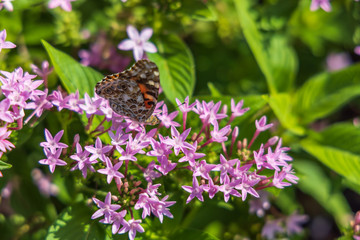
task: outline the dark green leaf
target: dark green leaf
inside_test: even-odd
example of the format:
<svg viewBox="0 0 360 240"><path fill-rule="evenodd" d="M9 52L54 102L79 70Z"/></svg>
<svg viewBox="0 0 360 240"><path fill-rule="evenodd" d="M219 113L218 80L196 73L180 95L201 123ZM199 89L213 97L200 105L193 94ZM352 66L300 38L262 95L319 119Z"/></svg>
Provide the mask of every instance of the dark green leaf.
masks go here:
<svg viewBox="0 0 360 240"><path fill-rule="evenodd" d="M183 229L176 231L171 237L170 235L169 239L178 240L188 239L207 240L218 240L218 238L205 232L195 229L185 228L187 229Z"/></svg>
<svg viewBox="0 0 360 240"><path fill-rule="evenodd" d="M78 62L68 55L57 49L53 47L48 43L42 39L42 44L43 44L61 81L66 90L70 93L74 93L78 90L82 97L86 92L90 96L94 96L94 88L97 82L99 82L103 77L103 75L91 68L83 66Z"/></svg>
<svg viewBox="0 0 360 240"><path fill-rule="evenodd" d="M193 57L189 49L180 38L175 35L167 35L156 38L155 43L158 48L158 53L148 54L149 59L157 64L159 68L161 86L166 96L172 103L176 104L175 98L177 98L181 101L183 101L187 95L191 97L195 83L195 74Z"/></svg>
<svg viewBox="0 0 360 240"><path fill-rule="evenodd" d="M292 88L297 70L297 58L294 50L291 48L285 35L277 34L272 34L266 33L266 36L258 27L258 25L255 21L256 16L255 12L251 8L254 1L248 0L234 0L239 20L245 37L257 61L259 66L266 78L269 89L271 93L287 91Z"/></svg>
<svg viewBox="0 0 360 240"><path fill-rule="evenodd" d="M183 1L181 6L180 11L186 14L192 18L197 20L208 21L216 21L217 17L215 11L210 8L208 4L204 4L204 2L200 0L187 0Z"/></svg>
<svg viewBox="0 0 360 240"><path fill-rule="evenodd" d="M304 192L308 194L318 201L326 210L333 215L336 221L339 226L348 226L348 218L351 213L351 210L345 198L340 191L333 188L333 184L329 179L324 173L322 169L315 163L307 160L298 159L292 163L296 171L297 175L300 179L298 185L300 189Z"/></svg>

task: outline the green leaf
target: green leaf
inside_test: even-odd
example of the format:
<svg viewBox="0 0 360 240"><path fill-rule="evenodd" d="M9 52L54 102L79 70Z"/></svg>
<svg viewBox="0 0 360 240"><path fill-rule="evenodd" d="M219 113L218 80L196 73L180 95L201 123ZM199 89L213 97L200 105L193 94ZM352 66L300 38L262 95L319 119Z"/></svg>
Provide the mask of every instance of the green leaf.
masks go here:
<svg viewBox="0 0 360 240"><path fill-rule="evenodd" d="M333 188L333 183L329 179L324 173L322 169L315 163L310 161L301 159L298 159L292 163L297 173L297 175L300 179L298 183L298 187L304 192L308 194L318 201L334 218L339 226L348 226L349 216L351 216L351 210L348 205L347 201L340 190Z"/></svg>
<svg viewBox="0 0 360 240"><path fill-rule="evenodd" d="M266 78L270 93L274 93L287 91L293 87L293 83L296 75L298 62L295 52L289 44L286 36L278 33L274 34L267 33L263 33L263 30L259 29L255 19L259 17L255 13L251 8L254 1L248 0L234 0L237 13L244 35L250 47L259 66Z"/></svg>
<svg viewBox="0 0 360 240"><path fill-rule="evenodd" d="M55 239L105 239L106 235L105 229L97 222L99 220L91 220L91 215L92 213L89 208L81 204L77 204L77 205L69 207L65 209L54 223L54 224L50 226L46 240Z"/></svg>
<svg viewBox="0 0 360 240"><path fill-rule="evenodd" d="M208 87L210 91L211 95L211 96L216 97L221 97L222 95L220 92L215 86L212 82L208 82Z"/></svg>
<svg viewBox="0 0 360 240"><path fill-rule="evenodd" d="M209 7L209 4L204 4L203 1L199 0L184 0L186 1L182 1L182 4L180 9L179 10L192 18L196 20L209 21L215 21L217 20L217 16L215 11Z"/></svg>
<svg viewBox="0 0 360 240"><path fill-rule="evenodd" d="M297 117L293 112L294 111L293 100L291 95L286 93L281 93L283 94L274 94L270 96L269 100L269 104L283 126L288 129L292 132L298 135L302 135L305 133L305 129L299 124L299 121Z"/></svg>
<svg viewBox="0 0 360 240"><path fill-rule="evenodd" d="M0 160L0 170L3 170L8 169L12 167L12 165L7 163Z"/></svg>
<svg viewBox="0 0 360 240"><path fill-rule="evenodd" d="M325 145L341 149L355 154L360 155L360 128L355 126L351 123L338 123L330 126L322 131L323 132L318 133L317 140L319 143Z"/></svg>
<svg viewBox="0 0 360 240"><path fill-rule="evenodd" d="M357 155L340 148L337 148L333 146L329 146L321 144L314 140L309 137L301 141L300 143L303 149L315 157L328 167L339 174L346 178L350 181L356 183L360 182L360 155Z"/></svg>
<svg viewBox="0 0 360 240"><path fill-rule="evenodd" d="M161 86L167 98L176 105L175 97L181 101L183 101L187 95L191 97L195 83L195 78L194 61L191 52L182 40L175 35L166 35L155 38L155 43L158 49L158 53L147 53L150 60L156 63L159 68Z"/></svg>
<svg viewBox="0 0 360 240"><path fill-rule="evenodd" d="M177 240L189 239L206 240L216 240L220 239L216 237L205 232L201 231L197 229L185 228L186 229L181 229L177 231L172 235L168 238L170 239Z"/></svg>
<svg viewBox="0 0 360 240"><path fill-rule="evenodd" d="M42 44L43 44L61 81L66 90L70 93L74 93L78 90L82 97L86 92L90 96L94 96L94 88L97 82L98 82L103 78L102 74L89 67L82 66L81 64L65 53L53 47L48 43L42 39Z"/></svg>
<svg viewBox="0 0 360 240"><path fill-rule="evenodd" d="M294 108L302 123L307 124L317 119L322 118L334 112L355 97L360 95L360 64L357 64L340 71L331 73L323 73L308 80L296 94L296 103Z"/></svg>

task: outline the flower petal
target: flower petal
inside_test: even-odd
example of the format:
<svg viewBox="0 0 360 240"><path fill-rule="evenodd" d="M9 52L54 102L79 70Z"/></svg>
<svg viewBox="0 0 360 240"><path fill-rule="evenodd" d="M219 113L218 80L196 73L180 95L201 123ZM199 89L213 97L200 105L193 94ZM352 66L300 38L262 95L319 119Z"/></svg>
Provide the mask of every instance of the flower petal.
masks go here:
<svg viewBox="0 0 360 240"><path fill-rule="evenodd" d="M146 28L142 30L140 34L140 37L144 42L148 41L151 37L153 33L153 30L150 28Z"/></svg>
<svg viewBox="0 0 360 240"><path fill-rule="evenodd" d="M137 47L135 46L133 50L135 60L137 61L142 59L143 55L143 49L141 47Z"/></svg>
<svg viewBox="0 0 360 240"><path fill-rule="evenodd" d="M136 28L131 25L130 24L127 28L127 30L126 30L128 35L131 40L135 41L139 40L140 37L138 32Z"/></svg>
<svg viewBox="0 0 360 240"><path fill-rule="evenodd" d="M149 42L145 42L143 45L143 47L144 51L148 52L153 53L157 52L157 48L156 47L153 43Z"/></svg>
<svg viewBox="0 0 360 240"><path fill-rule="evenodd" d="M118 49L123 50L130 50L134 48L135 44L135 42L133 40L127 39L125 40L124 40L118 44Z"/></svg>

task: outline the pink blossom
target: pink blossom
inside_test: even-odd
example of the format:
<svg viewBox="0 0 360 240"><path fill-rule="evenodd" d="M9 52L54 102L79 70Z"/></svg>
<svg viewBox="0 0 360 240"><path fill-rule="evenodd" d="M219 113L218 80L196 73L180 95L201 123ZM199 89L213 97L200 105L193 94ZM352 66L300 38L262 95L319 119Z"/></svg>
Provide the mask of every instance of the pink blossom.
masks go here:
<svg viewBox="0 0 360 240"><path fill-rule="evenodd" d="M119 43L118 48L121 50L133 50L134 57L136 61L137 61L143 58L144 52L148 52L153 53L157 52L157 50L156 46L152 43L148 41L151 37L154 31L150 28L146 28L144 29L139 33L136 28L130 25L129 25L126 30L129 37L129 39L123 40L123 41Z"/></svg>
<svg viewBox="0 0 360 240"><path fill-rule="evenodd" d="M15 48L16 46L16 45L9 41L5 41L6 37L6 29L5 29L0 32L0 53L2 49L4 49Z"/></svg>
<svg viewBox="0 0 360 240"><path fill-rule="evenodd" d="M60 6L62 9L68 12L72 11L71 1L72 2L77 1L75 0L50 0L50 1L48 5L48 6L50 9L55 8Z"/></svg>

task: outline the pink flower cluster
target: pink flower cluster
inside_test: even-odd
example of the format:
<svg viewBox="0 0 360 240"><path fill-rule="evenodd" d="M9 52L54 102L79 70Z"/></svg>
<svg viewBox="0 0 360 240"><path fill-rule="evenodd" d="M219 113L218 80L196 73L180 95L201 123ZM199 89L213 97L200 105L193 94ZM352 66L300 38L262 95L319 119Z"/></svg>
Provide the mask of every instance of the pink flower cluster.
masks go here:
<svg viewBox="0 0 360 240"><path fill-rule="evenodd" d="M290 149L282 146L282 140L277 137L273 137L256 149L251 150L252 145L261 132L270 128L273 124L266 124L266 116L255 122L256 132L248 145L246 140L238 141L239 131L238 127L232 128L231 123L234 119L245 114L248 108L242 108L243 100L237 103L231 100L231 114L227 114L227 106L212 102L198 101L190 104L188 97L179 108L182 113L182 124L174 120L180 111L169 112L165 103L159 101L154 112L162 122L158 127L147 131L143 125L132 121L113 112L109 106L107 101L97 96L91 97L85 93L85 99L80 99L77 93L65 96L59 91L54 91L48 98L50 103L60 110L65 109L79 113L86 113L90 123L96 115L104 116L104 120L91 133L94 137L107 133L111 141L105 145L98 136L94 145L81 144L79 137L75 136L72 150L66 151L67 146L59 141L62 135L62 130L53 137L45 130L46 142L41 143L47 158L39 162L48 165L52 173L58 165L72 164L71 171L80 170L84 178L88 177L88 172L97 173L105 176L108 184L115 182L118 192L114 198L119 202L128 195L132 196L130 203L119 205L111 205L110 191L104 203L94 197L94 201L100 209L92 218L105 217L100 222L113 225L113 234L128 232L131 239L136 235L133 231L144 231L140 225L141 220L124 221L124 216L128 213L132 215L132 211L142 209L142 219L152 214L162 221L164 216L172 217L168 208L176 202L166 201L168 197L158 198L161 194L158 190L160 184L153 184L157 179L174 171L183 171L189 173L191 185L185 185L181 187L189 193L187 203L196 198L203 202L205 193L211 198L218 194L222 194L225 201L229 200L231 196L241 198L244 202L249 195L259 198L258 190L273 186L280 188L296 183L298 179L294 174L291 164L292 158L285 153ZM143 181L137 182L130 180L129 169L140 169L143 174ZM200 130L196 132L186 126L189 114L192 119L198 119L202 126ZM218 153L218 159L211 159L208 155L216 144L221 144L222 153ZM111 121L111 127L107 129L101 125L106 121ZM167 136L162 135L160 131L169 132L165 129L170 127L171 135ZM61 159L61 153L65 153ZM116 206L114 210L110 206Z"/></svg>

